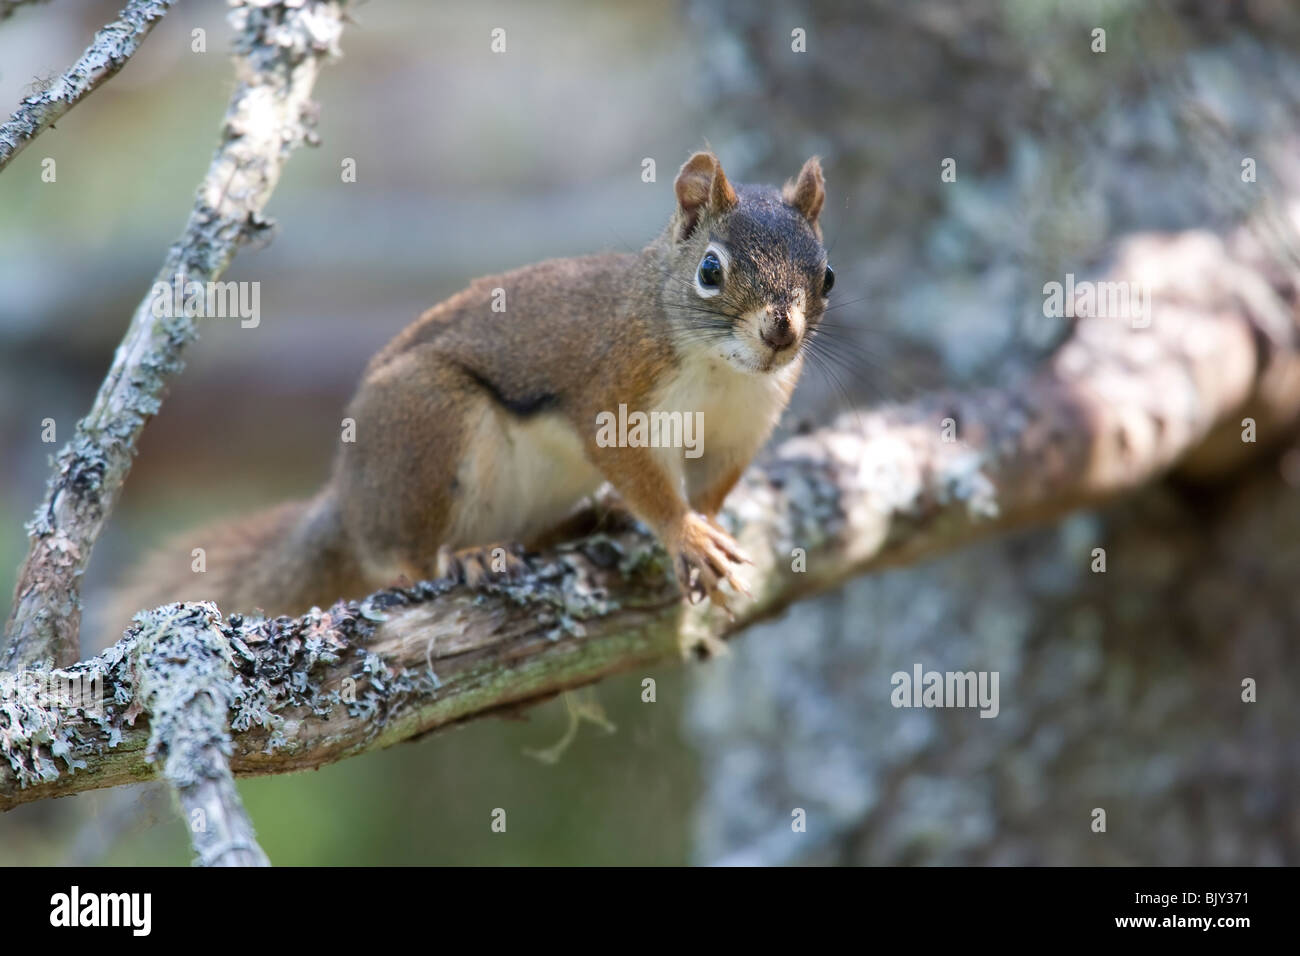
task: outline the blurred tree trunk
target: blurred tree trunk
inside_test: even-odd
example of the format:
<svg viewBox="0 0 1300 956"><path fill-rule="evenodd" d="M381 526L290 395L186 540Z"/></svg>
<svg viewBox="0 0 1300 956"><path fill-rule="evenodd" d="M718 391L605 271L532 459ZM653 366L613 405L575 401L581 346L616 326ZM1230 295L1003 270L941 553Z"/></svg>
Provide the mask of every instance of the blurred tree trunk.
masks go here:
<svg viewBox="0 0 1300 956"><path fill-rule="evenodd" d="M1285 688L1300 682L1300 659L1290 643L1300 631L1300 447L1211 480L1182 475L1109 510L982 545L924 566L873 576L753 632L731 657L699 671L690 717L705 771L696 852L702 862L1249 864L1300 862L1300 817L1295 806L1300 764L1300 703ZM757 11L739 0L698 0L690 8L699 29L707 110L731 124L733 140L713 143L765 170L795 169L805 151L820 150L829 161L828 237L845 299L865 299L840 311L846 367L833 371L854 397L896 396L899 384L998 382L1024 374L1068 331L1067 321L1042 318L1042 284L1096 272L1121 236L1138 230L1206 228L1221 232L1296 190L1300 15L1282 2L1069 5L998 0L788 4ZM920 663L926 670L999 672L1000 714L986 721L971 709L894 709L890 676ZM801 396L813 418L835 397L814 387ZM956 159L957 182L940 182L940 162ZM807 811L807 833L791 831L796 807ZM1246 157L1258 164L1258 183L1241 180ZM790 49L794 29L806 30L807 53ZM1242 702L1245 679L1258 682L1258 702ZM1095 548L1106 549L1106 573L1092 571ZM1094 808L1106 810L1106 833L1093 832ZM1092 52L1096 28L1106 30L1106 53Z"/></svg>

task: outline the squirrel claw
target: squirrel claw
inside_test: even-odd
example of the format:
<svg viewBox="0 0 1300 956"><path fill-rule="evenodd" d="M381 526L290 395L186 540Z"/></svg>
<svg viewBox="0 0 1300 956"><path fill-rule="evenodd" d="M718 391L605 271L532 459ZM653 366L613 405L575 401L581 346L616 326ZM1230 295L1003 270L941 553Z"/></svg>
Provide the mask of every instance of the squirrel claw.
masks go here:
<svg viewBox="0 0 1300 956"><path fill-rule="evenodd" d="M748 562L732 537L709 519L693 513L687 516L672 546L679 585L688 601L694 605L707 598L714 604L733 616L721 587L724 583L740 594L749 595L748 589L734 574L733 565Z"/></svg>
<svg viewBox="0 0 1300 956"><path fill-rule="evenodd" d="M436 560L436 577L464 584L473 589L478 589L489 583L505 583L517 581L526 573L527 567L521 556L523 548L516 544L496 544L482 547L468 548L454 551L445 545L439 548Z"/></svg>

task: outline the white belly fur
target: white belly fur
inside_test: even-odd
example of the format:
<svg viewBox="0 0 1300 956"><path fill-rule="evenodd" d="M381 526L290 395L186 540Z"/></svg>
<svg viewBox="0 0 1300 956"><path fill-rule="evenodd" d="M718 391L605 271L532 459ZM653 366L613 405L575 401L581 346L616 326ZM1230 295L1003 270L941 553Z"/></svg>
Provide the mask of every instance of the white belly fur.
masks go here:
<svg viewBox="0 0 1300 956"><path fill-rule="evenodd" d="M747 464L768 437L788 402L800 372L801 356L774 373L758 374L738 370L721 358L705 354L690 357L684 361L678 374L661 389L654 402L655 410L702 414L702 454L696 458L686 458L684 449L659 449L659 458L678 482L685 482L686 494L692 494L706 487L737 464Z"/></svg>
<svg viewBox="0 0 1300 956"><path fill-rule="evenodd" d="M558 414L544 414L522 421L486 403L458 475L461 499L444 542L454 548L527 540L556 526L582 498L595 492L605 479L586 457L583 444L570 422ZM688 496L709 485L737 463L747 463L767 438L788 401L800 371L800 358L774 373L758 374L738 371L719 358L703 356L686 359L677 375L662 387L647 411L702 413L701 457L687 459L683 447L655 449L655 455L679 488Z"/></svg>
<svg viewBox="0 0 1300 956"><path fill-rule="evenodd" d="M525 542L558 524L581 498L594 492L604 479L585 456L582 444L570 423L559 415L543 414L523 421L492 408L486 408L458 475L463 495L445 542L455 549L501 542Z"/></svg>

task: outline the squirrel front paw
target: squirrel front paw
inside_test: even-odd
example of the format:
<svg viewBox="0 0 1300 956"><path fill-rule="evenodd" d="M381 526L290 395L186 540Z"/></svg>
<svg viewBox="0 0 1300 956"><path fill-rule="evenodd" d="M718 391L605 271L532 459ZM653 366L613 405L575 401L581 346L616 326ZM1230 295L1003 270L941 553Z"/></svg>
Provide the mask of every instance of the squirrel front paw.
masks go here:
<svg viewBox="0 0 1300 956"><path fill-rule="evenodd" d="M715 604L727 609L724 596L720 589L724 581L736 592L748 595L748 590L734 574L735 565L751 563L740 550L736 541L716 524L698 513L689 512L666 544L674 560L674 566L679 584L689 601L695 603L707 596Z"/></svg>

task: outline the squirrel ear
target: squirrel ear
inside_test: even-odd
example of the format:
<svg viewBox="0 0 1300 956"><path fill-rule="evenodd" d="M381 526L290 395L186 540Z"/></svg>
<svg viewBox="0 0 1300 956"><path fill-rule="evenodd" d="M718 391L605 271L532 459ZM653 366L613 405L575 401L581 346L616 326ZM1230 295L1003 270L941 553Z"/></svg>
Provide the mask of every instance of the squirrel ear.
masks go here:
<svg viewBox="0 0 1300 956"><path fill-rule="evenodd" d="M813 156L806 161L796 181L788 181L783 188L783 198L785 202L801 212L810 223L815 225L825 200L824 178L818 156Z"/></svg>
<svg viewBox="0 0 1300 956"><path fill-rule="evenodd" d="M728 211L738 203L737 195L728 181L717 157L712 152L697 152L690 157L682 167L675 181L675 189L679 210L679 222L676 231L677 239L684 239L693 231L702 213L706 211L715 215Z"/></svg>

